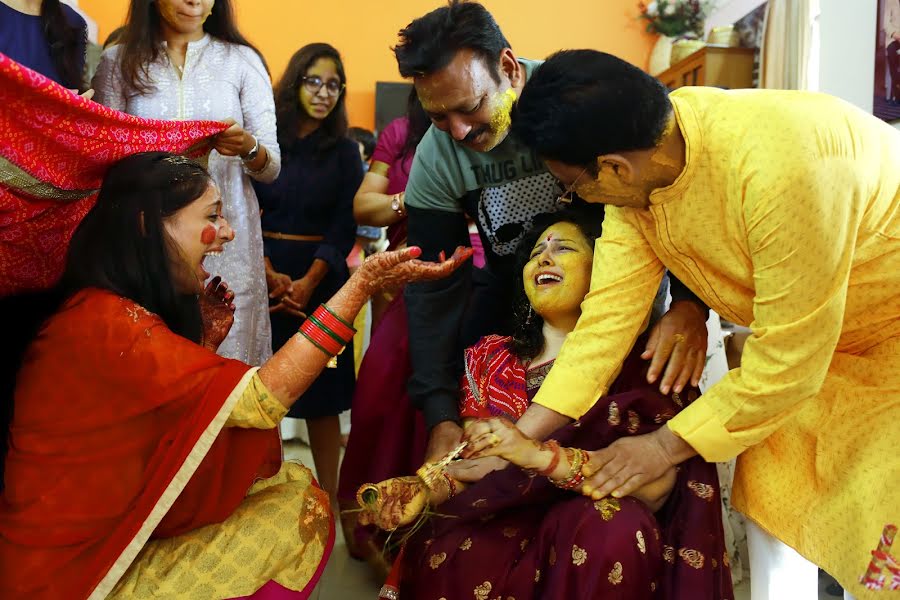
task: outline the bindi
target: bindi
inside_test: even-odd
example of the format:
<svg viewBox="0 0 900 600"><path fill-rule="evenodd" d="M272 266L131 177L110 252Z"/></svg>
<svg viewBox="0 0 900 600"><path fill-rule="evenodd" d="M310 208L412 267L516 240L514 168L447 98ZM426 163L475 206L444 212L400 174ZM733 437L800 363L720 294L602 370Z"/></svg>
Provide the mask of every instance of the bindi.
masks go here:
<svg viewBox="0 0 900 600"><path fill-rule="evenodd" d="M216 228L212 225L207 225L201 233L200 239L202 243L206 245L211 244L215 240L217 236L217 232Z"/></svg>

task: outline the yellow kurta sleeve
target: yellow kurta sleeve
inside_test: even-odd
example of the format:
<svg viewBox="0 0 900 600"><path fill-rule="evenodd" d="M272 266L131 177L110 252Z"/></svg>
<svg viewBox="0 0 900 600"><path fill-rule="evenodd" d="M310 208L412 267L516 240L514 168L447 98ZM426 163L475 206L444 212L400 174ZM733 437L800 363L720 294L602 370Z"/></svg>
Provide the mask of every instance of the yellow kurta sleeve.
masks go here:
<svg viewBox="0 0 900 600"><path fill-rule="evenodd" d="M638 228L628 220L627 209L607 206L602 235L596 242L590 291L582 304L582 314L574 331L569 334L555 363L533 401L575 420L586 413L607 390L644 326L664 272L664 268Z"/></svg>
<svg viewBox="0 0 900 600"><path fill-rule="evenodd" d="M266 387L260 378L257 371L251 379L225 423L225 427L237 427L246 428L269 429L276 427L286 414L288 410Z"/></svg>
<svg viewBox="0 0 900 600"><path fill-rule="evenodd" d="M708 461L726 461L767 437L820 391L840 335L856 238L866 198L855 172L852 160L844 158L822 158L813 161L797 154L797 166L790 176L775 179L787 169L772 169L761 163L744 196L743 210L754 283L752 334L743 350L741 368L730 371L728 375L668 423L672 431L684 439Z"/></svg>

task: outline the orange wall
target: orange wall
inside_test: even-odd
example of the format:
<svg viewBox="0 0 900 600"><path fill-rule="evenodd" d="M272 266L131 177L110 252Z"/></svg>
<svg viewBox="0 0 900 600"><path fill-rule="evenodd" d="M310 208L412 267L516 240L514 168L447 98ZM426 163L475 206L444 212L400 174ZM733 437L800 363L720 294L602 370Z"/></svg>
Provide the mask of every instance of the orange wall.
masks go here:
<svg viewBox="0 0 900 600"><path fill-rule="evenodd" d="M441 0L336 0L320 2L305 0L234 0L241 30L264 54L275 78L279 77L293 52L306 43L321 41L331 43L342 53L348 78L347 101L351 124L371 128L374 124L375 81L401 81L390 47L396 42L397 31L415 18L441 5ZM529 58L543 58L557 49L587 47L605 50L645 68L655 38L645 32L636 18L638 2L631 0L483 0L483 4L492 12L517 55ZM125 19L128 0L79 0L79 6L97 22L101 41Z"/></svg>

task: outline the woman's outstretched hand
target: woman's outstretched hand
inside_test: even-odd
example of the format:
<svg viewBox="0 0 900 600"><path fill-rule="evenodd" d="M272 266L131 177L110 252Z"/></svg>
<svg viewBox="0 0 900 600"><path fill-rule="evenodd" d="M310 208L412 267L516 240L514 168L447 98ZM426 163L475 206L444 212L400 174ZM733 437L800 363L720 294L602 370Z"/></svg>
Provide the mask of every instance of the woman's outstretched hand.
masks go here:
<svg viewBox="0 0 900 600"><path fill-rule="evenodd" d="M402 250L380 253L368 257L352 277L350 281L358 285L360 289L367 297L380 290L404 285L411 282L441 279L448 276L472 256L474 249L459 247L449 259L445 259L442 253L440 262L429 262L418 260L422 250L417 247L409 247Z"/></svg>

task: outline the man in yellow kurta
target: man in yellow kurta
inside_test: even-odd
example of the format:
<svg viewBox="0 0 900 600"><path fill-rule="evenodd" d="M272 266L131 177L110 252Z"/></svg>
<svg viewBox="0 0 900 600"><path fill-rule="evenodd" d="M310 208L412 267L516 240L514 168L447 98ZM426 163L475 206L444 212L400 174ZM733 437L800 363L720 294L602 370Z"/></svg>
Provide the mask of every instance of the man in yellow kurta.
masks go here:
<svg viewBox="0 0 900 600"><path fill-rule="evenodd" d="M608 203L602 238L597 242L592 283L580 320L520 426L528 433L543 436L567 419L578 419L603 395L644 324L651 299L665 268L671 271L718 314L753 331L743 351L742 364L654 434L623 439L593 456L585 493L624 495L695 453L715 462L739 456L733 502L754 522L835 576L857 598L878 597L858 583L885 524L900 521L900 160L900 132L840 100L825 95L798 92L683 88L671 93L644 72L610 55L588 50L561 52L548 60L526 85L514 118L514 133L544 157L551 172L587 201Z"/></svg>

